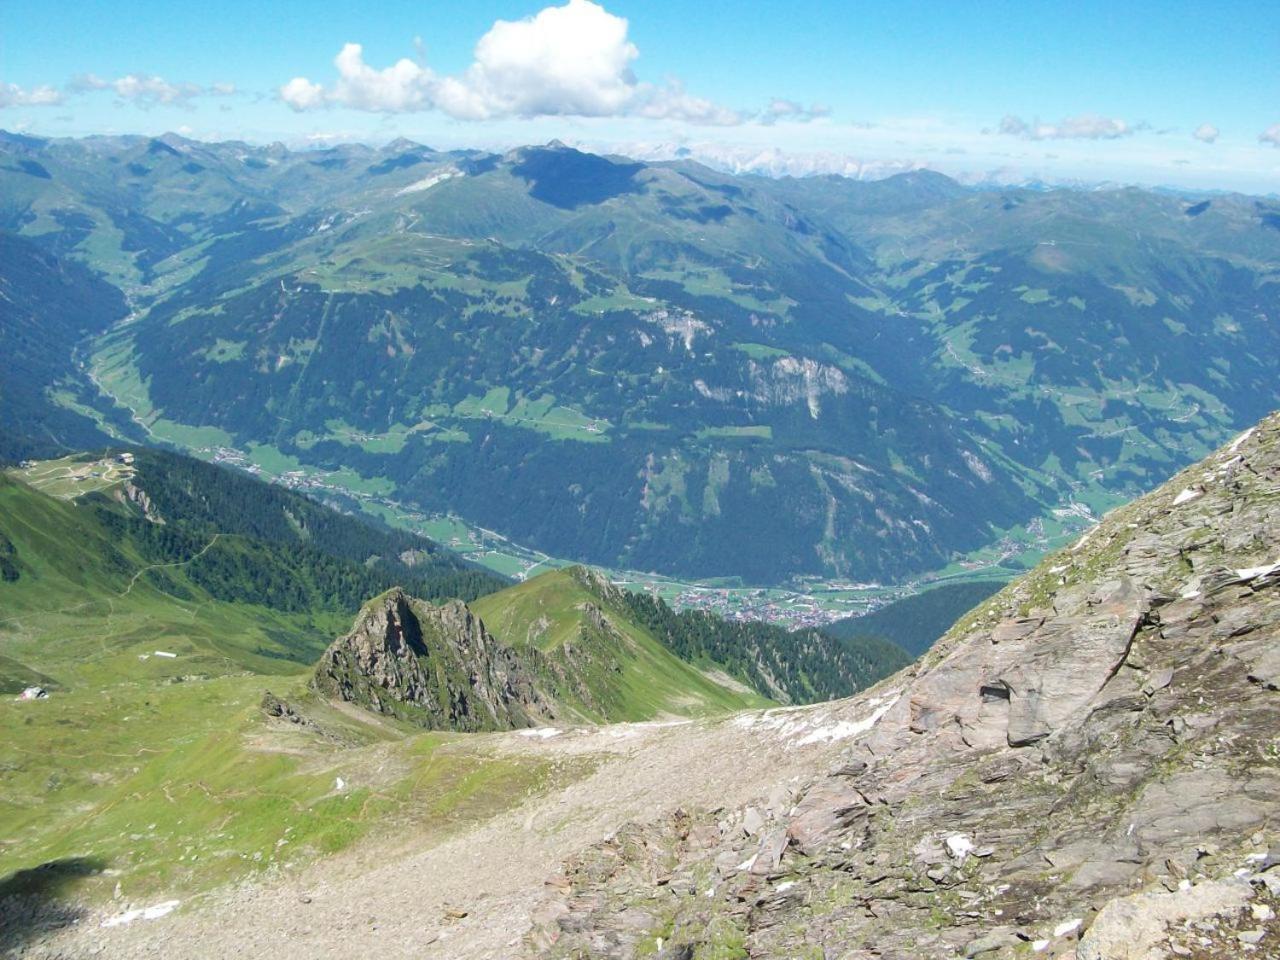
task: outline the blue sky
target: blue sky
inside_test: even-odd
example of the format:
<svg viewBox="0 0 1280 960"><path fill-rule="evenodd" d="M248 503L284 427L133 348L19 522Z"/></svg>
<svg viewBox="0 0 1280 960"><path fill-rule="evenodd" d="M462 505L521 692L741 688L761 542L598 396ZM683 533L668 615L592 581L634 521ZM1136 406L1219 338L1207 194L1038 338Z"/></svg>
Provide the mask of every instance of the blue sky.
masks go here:
<svg viewBox="0 0 1280 960"><path fill-rule="evenodd" d="M592 147L660 157L682 148L727 166L787 172L826 170L871 175L922 163L965 178L1102 180L1275 192L1280 186L1280 4L1239 0L1221 3L873 2L862 3L638 2L383 2L373 6L330 2L63 3L4 5L0 10L0 126L51 135L177 130L198 137L303 143L355 138L377 143L403 135L439 146L503 147L558 138Z"/></svg>

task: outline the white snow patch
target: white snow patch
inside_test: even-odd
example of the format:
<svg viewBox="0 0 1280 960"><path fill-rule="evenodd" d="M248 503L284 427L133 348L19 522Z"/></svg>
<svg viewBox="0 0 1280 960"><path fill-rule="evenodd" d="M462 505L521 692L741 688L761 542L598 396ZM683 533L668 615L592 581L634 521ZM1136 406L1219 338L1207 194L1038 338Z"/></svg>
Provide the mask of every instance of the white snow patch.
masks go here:
<svg viewBox="0 0 1280 960"><path fill-rule="evenodd" d="M159 650L154 651L154 655L158 657L169 658L177 658L178 655L175 653Z"/></svg>
<svg viewBox="0 0 1280 960"><path fill-rule="evenodd" d="M901 693L893 693L870 699L867 704L874 709L869 716L858 720L833 720L831 708L826 704L768 710L762 713L738 715L732 720L733 724L742 729L772 733L775 739L784 742L788 749L823 742L829 743L855 736L870 730L897 701Z"/></svg>
<svg viewBox="0 0 1280 960"><path fill-rule="evenodd" d="M1054 929L1053 934L1054 938L1065 936L1077 930L1082 926L1083 922L1082 918L1076 918L1059 923Z"/></svg>
<svg viewBox="0 0 1280 960"><path fill-rule="evenodd" d="M546 740L558 736L563 732L560 729L548 727L543 728L525 729L517 731L518 735L528 738L536 738Z"/></svg>
<svg viewBox="0 0 1280 960"><path fill-rule="evenodd" d="M1260 566L1240 569L1236 570L1237 576L1243 580L1250 580L1255 578L1264 576L1280 569L1280 559L1276 563Z"/></svg>
<svg viewBox="0 0 1280 960"><path fill-rule="evenodd" d="M796 885L795 881L786 881L775 886L775 892L779 893L783 893L791 889Z"/></svg>
<svg viewBox="0 0 1280 960"><path fill-rule="evenodd" d="M955 859L962 862L968 854L972 853L975 848L973 842L966 836L961 834L957 834L945 838L945 843L948 853Z"/></svg>
<svg viewBox="0 0 1280 960"><path fill-rule="evenodd" d="M101 924L102 927L112 927L129 924L136 920L149 920L161 918L174 910L180 904L180 900L170 900L150 907L134 909L103 920Z"/></svg>
<svg viewBox="0 0 1280 960"><path fill-rule="evenodd" d="M437 172L408 185L397 192L396 196L422 192L450 179L463 176L462 172L453 167Z"/></svg>
<svg viewBox="0 0 1280 960"><path fill-rule="evenodd" d="M1254 433L1256 428L1251 427L1236 438L1228 448L1228 453L1235 453L1241 445L1249 439Z"/></svg>
<svg viewBox="0 0 1280 960"><path fill-rule="evenodd" d="M888 711L896 702L896 696L876 707L868 717L855 721L839 721L833 724L817 727L801 738L795 741L795 745L802 746L819 742L833 742L868 732Z"/></svg>
<svg viewBox="0 0 1280 960"><path fill-rule="evenodd" d="M1173 506L1178 506L1196 499L1203 495L1202 491L1198 491L1191 488L1185 488L1176 496L1173 502Z"/></svg>
<svg viewBox="0 0 1280 960"><path fill-rule="evenodd" d="M334 789L337 791L343 791L347 785L345 780L340 777L336 777Z"/></svg>
<svg viewBox="0 0 1280 960"><path fill-rule="evenodd" d="M1051 941L1047 939L1042 939L1033 941L1032 946L1033 951L1037 953L1042 952L1047 948Z"/></svg>

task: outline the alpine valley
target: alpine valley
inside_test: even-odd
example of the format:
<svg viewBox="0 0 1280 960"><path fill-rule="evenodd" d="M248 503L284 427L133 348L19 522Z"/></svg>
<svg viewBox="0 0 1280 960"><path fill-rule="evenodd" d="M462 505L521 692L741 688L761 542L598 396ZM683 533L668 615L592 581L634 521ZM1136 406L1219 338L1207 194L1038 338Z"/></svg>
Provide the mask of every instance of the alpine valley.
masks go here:
<svg viewBox="0 0 1280 960"><path fill-rule="evenodd" d="M730 176L691 162L640 163L549 144L505 153L441 152L408 141L304 151L188 140L174 135L49 140L5 133L0 144L4 368L0 452L16 460L123 441L166 444L281 474L322 474L345 504L453 517L561 560L769 587L799 578L894 583L946 571L982 551L1004 579L1100 512L1138 494L1280 404L1280 203L1231 194L1190 198L1152 190L971 189L926 170L875 180Z"/></svg>
<svg viewBox="0 0 1280 960"><path fill-rule="evenodd" d="M0 957L538 960L1148 960L1280 958L1280 200L1135 189L970 188L924 169L876 181L731 175L687 160L647 163L550 144L505 152L439 151L408 141L308 149L131 136L49 139L0 132ZM686 600L695 591L773 606L782 594L809 618L736 616ZM873 597L878 610L833 624L818 595ZM296 79L294 98L347 95ZM2 84L0 99L60 96ZM551 13L595 16L586 0Z"/></svg>

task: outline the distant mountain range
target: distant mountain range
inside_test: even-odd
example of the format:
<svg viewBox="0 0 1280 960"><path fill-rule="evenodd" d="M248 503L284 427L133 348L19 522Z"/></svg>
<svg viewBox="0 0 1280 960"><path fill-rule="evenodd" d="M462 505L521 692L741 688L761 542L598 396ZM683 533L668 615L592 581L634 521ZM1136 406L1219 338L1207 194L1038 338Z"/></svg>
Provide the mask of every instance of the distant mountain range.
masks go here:
<svg viewBox="0 0 1280 960"><path fill-rule="evenodd" d="M1073 522L1144 489L1274 407L1280 394L1280 203L1230 194L1193 202L1157 191L973 190L927 170L866 182L831 176L771 179L728 175L686 160L652 163L596 156L556 144L497 154L437 151L409 142L308 151L165 138L109 137L51 141L6 134L0 143L0 229L5 230L0 344L19 343L24 366L4 365L0 393L32 412L0 421L0 456L46 455L102 435L206 450L231 446L255 458L336 470L427 511L451 512L554 555L616 566L773 584L794 576L896 580L936 569L1007 534L1046 542ZM42 303L95 303L96 307L42 322Z"/></svg>

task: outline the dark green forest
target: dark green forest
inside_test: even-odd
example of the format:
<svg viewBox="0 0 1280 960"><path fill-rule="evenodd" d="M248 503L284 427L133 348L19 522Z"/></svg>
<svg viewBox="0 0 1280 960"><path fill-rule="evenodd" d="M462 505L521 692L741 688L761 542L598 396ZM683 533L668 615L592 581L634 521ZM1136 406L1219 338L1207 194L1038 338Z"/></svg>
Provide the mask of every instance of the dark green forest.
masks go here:
<svg viewBox="0 0 1280 960"><path fill-rule="evenodd" d="M914 658L924 653L963 615L1006 585L1001 581L974 581L940 586L894 602L867 615L841 620L826 627L825 632L847 644L860 645L873 638L889 641L906 651Z"/></svg>
<svg viewBox="0 0 1280 960"><path fill-rule="evenodd" d="M623 601L632 617L681 658L696 663L714 662L761 693L772 697L784 690L794 703L812 703L845 697L870 686L908 664L911 658L893 643L872 637L838 643L818 630L789 631L780 626L759 622L732 622L703 611L690 610L676 612L660 598L641 593L625 592Z"/></svg>

